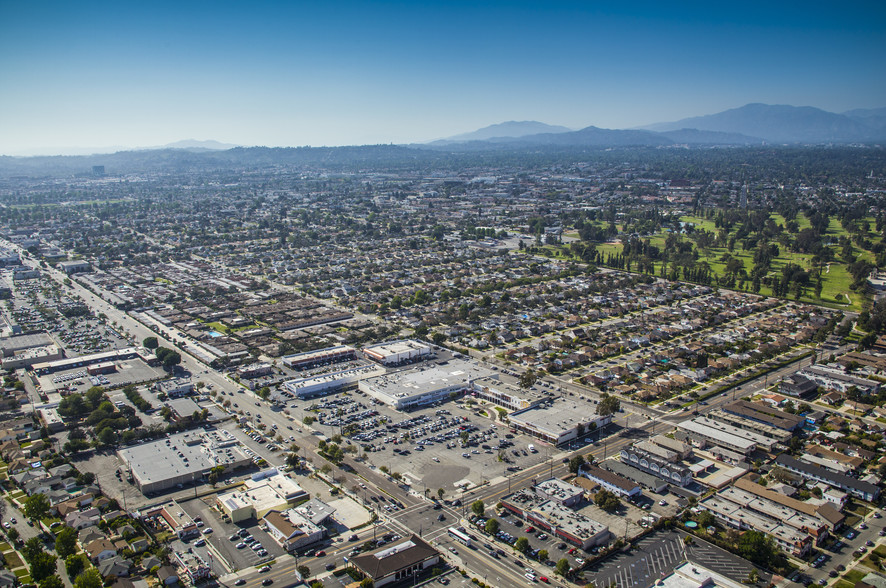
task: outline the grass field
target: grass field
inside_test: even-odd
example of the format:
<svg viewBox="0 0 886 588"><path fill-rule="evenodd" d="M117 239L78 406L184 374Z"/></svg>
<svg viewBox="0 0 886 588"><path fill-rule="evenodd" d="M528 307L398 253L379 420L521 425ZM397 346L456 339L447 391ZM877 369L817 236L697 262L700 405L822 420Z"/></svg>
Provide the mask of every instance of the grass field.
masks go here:
<svg viewBox="0 0 886 588"><path fill-rule="evenodd" d="M824 267L822 274L822 289L820 297L816 297L814 287L808 287L801 301L858 311L862 309L863 300L861 295L851 290L852 278L843 261L833 261ZM706 262L719 277L725 273L726 262L722 259L727 253L742 262L745 270L749 273L753 268L753 251L743 251L737 242L732 252L723 247L712 247L704 252L700 250L698 262ZM779 244L779 256L772 261L770 275L780 275L782 269L785 265L793 263L812 273L813 269L811 254L794 253ZM687 223L691 223L697 228L717 233L714 221L692 216L684 216L679 219ZM597 250L605 257L610 254L620 254L624 248L620 242L609 242L596 245ZM848 235L837 218L831 218L827 233L835 242L839 237ZM665 231L648 237L651 244L663 249L667 235ZM873 262L875 256L869 251L861 250L856 247L855 252L858 258ZM809 220L801 212L796 219L801 230L810 226ZM560 251L558 257L568 257L569 253L566 247L549 247L548 249ZM764 284L758 293L771 296L773 291ZM780 214L770 215L777 224L784 224L784 219ZM839 258L836 246L830 246L834 252L834 260ZM661 264L656 263L655 274L660 275ZM752 283L748 279L743 286L749 291Z"/></svg>

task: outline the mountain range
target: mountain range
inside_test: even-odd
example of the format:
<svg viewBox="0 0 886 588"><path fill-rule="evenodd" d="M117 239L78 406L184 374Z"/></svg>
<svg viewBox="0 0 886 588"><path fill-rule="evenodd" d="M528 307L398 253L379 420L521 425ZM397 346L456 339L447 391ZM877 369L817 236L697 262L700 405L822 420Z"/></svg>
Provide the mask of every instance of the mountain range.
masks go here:
<svg viewBox="0 0 886 588"><path fill-rule="evenodd" d="M633 129L603 129L593 126L574 131L534 121L508 122L482 128L476 131L430 142L423 146L437 149L480 150L487 148L543 146L661 146L687 144L696 145L758 145L766 143L787 144L856 143L886 140L886 108L853 110L838 114L807 106L770 105L755 103L715 114L688 118L673 122L664 122Z"/></svg>

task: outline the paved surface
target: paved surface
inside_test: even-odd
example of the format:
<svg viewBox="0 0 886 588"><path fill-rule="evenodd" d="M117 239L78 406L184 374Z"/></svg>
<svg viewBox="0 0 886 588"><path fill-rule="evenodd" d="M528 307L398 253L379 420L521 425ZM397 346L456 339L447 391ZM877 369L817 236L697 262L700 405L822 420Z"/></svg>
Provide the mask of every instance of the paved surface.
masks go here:
<svg viewBox="0 0 886 588"><path fill-rule="evenodd" d="M686 560L696 562L739 582L746 579L753 566L748 562L711 544L695 539L693 545L686 545L683 540L685 534L677 531L655 533L641 540L636 544L636 548L627 553L621 552L595 564L586 570L585 575L595 586L602 587L616 586L620 588L646 588L673 571L673 569ZM764 586L769 580L761 580ZM768 577L761 572L761 578Z"/></svg>

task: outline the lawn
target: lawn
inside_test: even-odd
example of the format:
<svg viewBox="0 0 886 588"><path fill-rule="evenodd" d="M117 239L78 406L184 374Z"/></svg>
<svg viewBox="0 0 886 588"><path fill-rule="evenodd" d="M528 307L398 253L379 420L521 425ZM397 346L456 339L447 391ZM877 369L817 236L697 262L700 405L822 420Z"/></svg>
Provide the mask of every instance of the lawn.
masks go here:
<svg viewBox="0 0 886 588"><path fill-rule="evenodd" d="M802 301L859 311L862 307L862 298L849 288L852 282L852 278L843 262L838 260L832 262L823 268L821 298L816 297L813 286L807 287ZM742 262L745 270L749 273L753 267L753 251L743 251L739 241L730 253L723 247L713 247L705 251L699 251L698 262L706 262L711 270L722 276L725 272L726 263L723 259L724 255L728 254ZM770 275L780 275L782 268L791 263L796 264L813 274L812 254L793 253L779 244L779 256L772 261ZM717 233L714 221L694 216L683 216L679 220L692 224L697 228ZM623 248L621 243L600 243L595 247L605 259L609 254L620 254ZM836 239L847 234L837 218L831 218L827 233ZM663 248L667 235L665 231L649 236L650 244ZM870 252L856 248L855 252L859 259L864 259L874 262L874 255ZM799 213L796 219L801 230L810 226L809 220ZM763 285L759 293L771 296L772 290ZM776 223L784 224L784 219L779 215L771 215ZM835 259L839 259L836 245L831 245ZM655 264L655 274L660 276L661 264ZM752 286L749 279L745 284L746 290ZM568 257L568 249L559 250Z"/></svg>

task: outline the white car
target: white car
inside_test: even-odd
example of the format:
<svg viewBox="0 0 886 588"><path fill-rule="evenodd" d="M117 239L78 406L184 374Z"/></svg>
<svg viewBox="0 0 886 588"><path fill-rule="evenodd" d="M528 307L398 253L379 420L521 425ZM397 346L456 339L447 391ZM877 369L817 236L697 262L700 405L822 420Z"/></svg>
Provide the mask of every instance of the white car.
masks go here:
<svg viewBox="0 0 886 588"><path fill-rule="evenodd" d="M208 535L212 533L213 533L213 529L211 527L207 527L201 532L205 535Z"/></svg>

